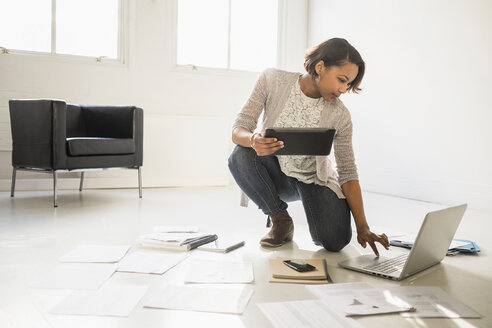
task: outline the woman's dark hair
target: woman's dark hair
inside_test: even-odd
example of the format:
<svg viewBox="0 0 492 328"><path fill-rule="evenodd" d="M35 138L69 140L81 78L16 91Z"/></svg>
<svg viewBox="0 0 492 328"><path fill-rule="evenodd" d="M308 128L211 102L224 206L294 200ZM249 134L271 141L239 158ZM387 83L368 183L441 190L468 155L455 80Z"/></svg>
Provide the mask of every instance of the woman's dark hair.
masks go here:
<svg viewBox="0 0 492 328"><path fill-rule="evenodd" d="M305 61L304 66L307 72L314 78L318 76L315 67L319 61L323 61L325 67L334 66L342 66L347 63L352 63L358 66L358 73L355 79L348 86L348 90L357 93L361 90L359 87L365 72L365 64L359 53L347 40L340 38L333 38L319 44L308 50L305 56Z"/></svg>

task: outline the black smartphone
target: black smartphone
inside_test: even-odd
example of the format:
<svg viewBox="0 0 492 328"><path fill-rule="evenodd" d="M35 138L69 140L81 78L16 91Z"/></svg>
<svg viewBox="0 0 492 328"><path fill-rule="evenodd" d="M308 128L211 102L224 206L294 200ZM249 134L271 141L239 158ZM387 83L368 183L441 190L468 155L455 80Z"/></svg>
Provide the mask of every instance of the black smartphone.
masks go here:
<svg viewBox="0 0 492 328"><path fill-rule="evenodd" d="M282 262L289 267L299 272L305 272L312 271L316 269L315 267L305 262L298 260L286 260Z"/></svg>

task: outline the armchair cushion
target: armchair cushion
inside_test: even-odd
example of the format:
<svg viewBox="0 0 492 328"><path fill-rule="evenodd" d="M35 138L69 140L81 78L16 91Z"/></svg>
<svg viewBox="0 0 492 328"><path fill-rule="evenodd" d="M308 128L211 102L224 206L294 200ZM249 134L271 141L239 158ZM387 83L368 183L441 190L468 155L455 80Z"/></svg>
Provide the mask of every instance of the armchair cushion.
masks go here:
<svg viewBox="0 0 492 328"><path fill-rule="evenodd" d="M75 137L73 138L67 138L68 156L106 155L131 154L135 153L135 143L133 138L110 138L88 137Z"/></svg>

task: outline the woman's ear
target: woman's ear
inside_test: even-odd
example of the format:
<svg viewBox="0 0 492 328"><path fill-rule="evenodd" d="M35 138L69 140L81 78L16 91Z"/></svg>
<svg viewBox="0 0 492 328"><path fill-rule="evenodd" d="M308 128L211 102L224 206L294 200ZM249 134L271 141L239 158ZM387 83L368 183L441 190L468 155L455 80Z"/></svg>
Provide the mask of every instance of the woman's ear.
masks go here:
<svg viewBox="0 0 492 328"><path fill-rule="evenodd" d="M315 70L318 76L319 74L320 76L320 74L324 67L324 63L321 59L315 66Z"/></svg>

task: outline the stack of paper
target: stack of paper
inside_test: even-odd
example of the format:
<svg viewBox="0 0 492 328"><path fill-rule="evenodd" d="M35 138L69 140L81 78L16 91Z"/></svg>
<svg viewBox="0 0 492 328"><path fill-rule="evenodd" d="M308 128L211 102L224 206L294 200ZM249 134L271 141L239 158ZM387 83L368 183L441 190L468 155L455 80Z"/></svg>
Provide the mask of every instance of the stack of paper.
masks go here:
<svg viewBox="0 0 492 328"><path fill-rule="evenodd" d="M450 247L448 250L447 255L454 255L458 253L476 253L480 252L480 248L479 247L475 242L468 240L456 239L452 239L454 240L452 241L465 243L466 244L462 245L452 248Z"/></svg>
<svg viewBox="0 0 492 328"><path fill-rule="evenodd" d="M142 235L137 240L142 246L147 247L159 248L173 250L180 250L185 251L193 249L197 247L213 241L217 239L217 235L213 234L201 233L152 233L150 234Z"/></svg>
<svg viewBox="0 0 492 328"><path fill-rule="evenodd" d="M199 231L199 227L197 226L158 226L154 228L154 232L161 233L195 233Z"/></svg>
<svg viewBox="0 0 492 328"><path fill-rule="evenodd" d="M269 282L286 283L315 284L325 284L329 282L327 273L325 268L324 259L303 259L303 261L315 267L315 270L306 272L299 272L287 266L282 262L285 260L292 260L292 258L278 258L269 260Z"/></svg>
<svg viewBox="0 0 492 328"><path fill-rule="evenodd" d="M480 252L480 249L476 243L472 241L468 240L457 239L453 239L450 245L448 250L447 255L455 255L458 253L473 253ZM393 238L390 241L390 245L407 248L412 248L416 238L416 235L405 235Z"/></svg>

